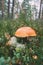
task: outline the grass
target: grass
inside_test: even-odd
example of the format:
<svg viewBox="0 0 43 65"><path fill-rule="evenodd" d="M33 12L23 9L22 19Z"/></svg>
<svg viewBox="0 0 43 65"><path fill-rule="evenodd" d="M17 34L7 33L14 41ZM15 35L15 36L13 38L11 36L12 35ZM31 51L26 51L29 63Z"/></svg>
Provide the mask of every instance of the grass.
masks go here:
<svg viewBox="0 0 43 65"><path fill-rule="evenodd" d="M21 64L21 65L43 65L43 20L41 19L42 20L28 21L27 22L23 20L17 19L17 20L13 20L11 19L9 20L9 19L6 19L7 20L3 19L3 20L0 20L0 61L1 62L0 65L4 64L3 65L11 65L12 64L13 65L19 64L20 65ZM14 36L14 34L17 29L23 26L29 26L36 30L37 33L37 37L36 37L37 38L35 43L35 38L34 41L31 42L32 44L27 44L25 51L23 50L18 52L18 53L17 50L11 50L10 47L7 47L5 45L7 41L6 40L4 36L5 32L8 32L11 36ZM13 57L10 56L10 53L13 55ZM35 54L37 57L36 59L34 57ZM14 51L12 52L12 51ZM15 64L15 63L17 63ZM38 40L37 40L38 39ZM29 47L29 48L28 47ZM10 51L11 51L11 52ZM30 52L31 51L31 52ZM13 54L12 53L13 53ZM20 63L20 64L19 64Z"/></svg>

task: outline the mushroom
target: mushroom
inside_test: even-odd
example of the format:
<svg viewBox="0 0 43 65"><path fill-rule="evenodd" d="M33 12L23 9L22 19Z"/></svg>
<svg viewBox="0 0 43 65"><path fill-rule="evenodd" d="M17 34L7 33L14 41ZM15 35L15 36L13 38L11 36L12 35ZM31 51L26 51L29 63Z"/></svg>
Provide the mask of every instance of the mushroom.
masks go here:
<svg viewBox="0 0 43 65"><path fill-rule="evenodd" d="M31 36L36 36L36 34L35 30L30 27L23 27L19 28L15 33L15 36L22 39L24 44L24 42L27 42L27 38Z"/></svg>
<svg viewBox="0 0 43 65"><path fill-rule="evenodd" d="M37 55L33 55L32 58L36 60L38 59L38 56Z"/></svg>

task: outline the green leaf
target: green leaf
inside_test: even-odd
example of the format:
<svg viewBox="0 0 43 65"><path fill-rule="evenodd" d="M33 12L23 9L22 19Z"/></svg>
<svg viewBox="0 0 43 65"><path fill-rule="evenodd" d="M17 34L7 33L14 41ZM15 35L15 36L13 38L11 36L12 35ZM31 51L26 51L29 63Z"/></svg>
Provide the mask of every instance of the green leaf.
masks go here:
<svg viewBox="0 0 43 65"><path fill-rule="evenodd" d="M29 62L29 57L27 57L27 61Z"/></svg>

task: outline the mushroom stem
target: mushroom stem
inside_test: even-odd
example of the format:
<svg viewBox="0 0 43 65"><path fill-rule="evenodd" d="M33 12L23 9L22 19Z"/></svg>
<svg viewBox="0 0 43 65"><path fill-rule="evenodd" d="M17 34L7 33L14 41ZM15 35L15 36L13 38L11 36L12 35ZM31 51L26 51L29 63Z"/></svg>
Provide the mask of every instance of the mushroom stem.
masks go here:
<svg viewBox="0 0 43 65"><path fill-rule="evenodd" d="M29 40L27 40L27 37L22 39L22 43L25 44L29 43Z"/></svg>

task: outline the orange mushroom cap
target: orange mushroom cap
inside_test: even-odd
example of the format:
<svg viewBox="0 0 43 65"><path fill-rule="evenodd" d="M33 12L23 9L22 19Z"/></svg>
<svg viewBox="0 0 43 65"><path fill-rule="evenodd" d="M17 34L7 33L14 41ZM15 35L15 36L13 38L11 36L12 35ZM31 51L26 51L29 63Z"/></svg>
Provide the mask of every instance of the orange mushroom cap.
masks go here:
<svg viewBox="0 0 43 65"><path fill-rule="evenodd" d="M35 30L30 27L23 27L19 28L15 33L15 36L18 37L25 37L32 36L36 36L36 34Z"/></svg>

